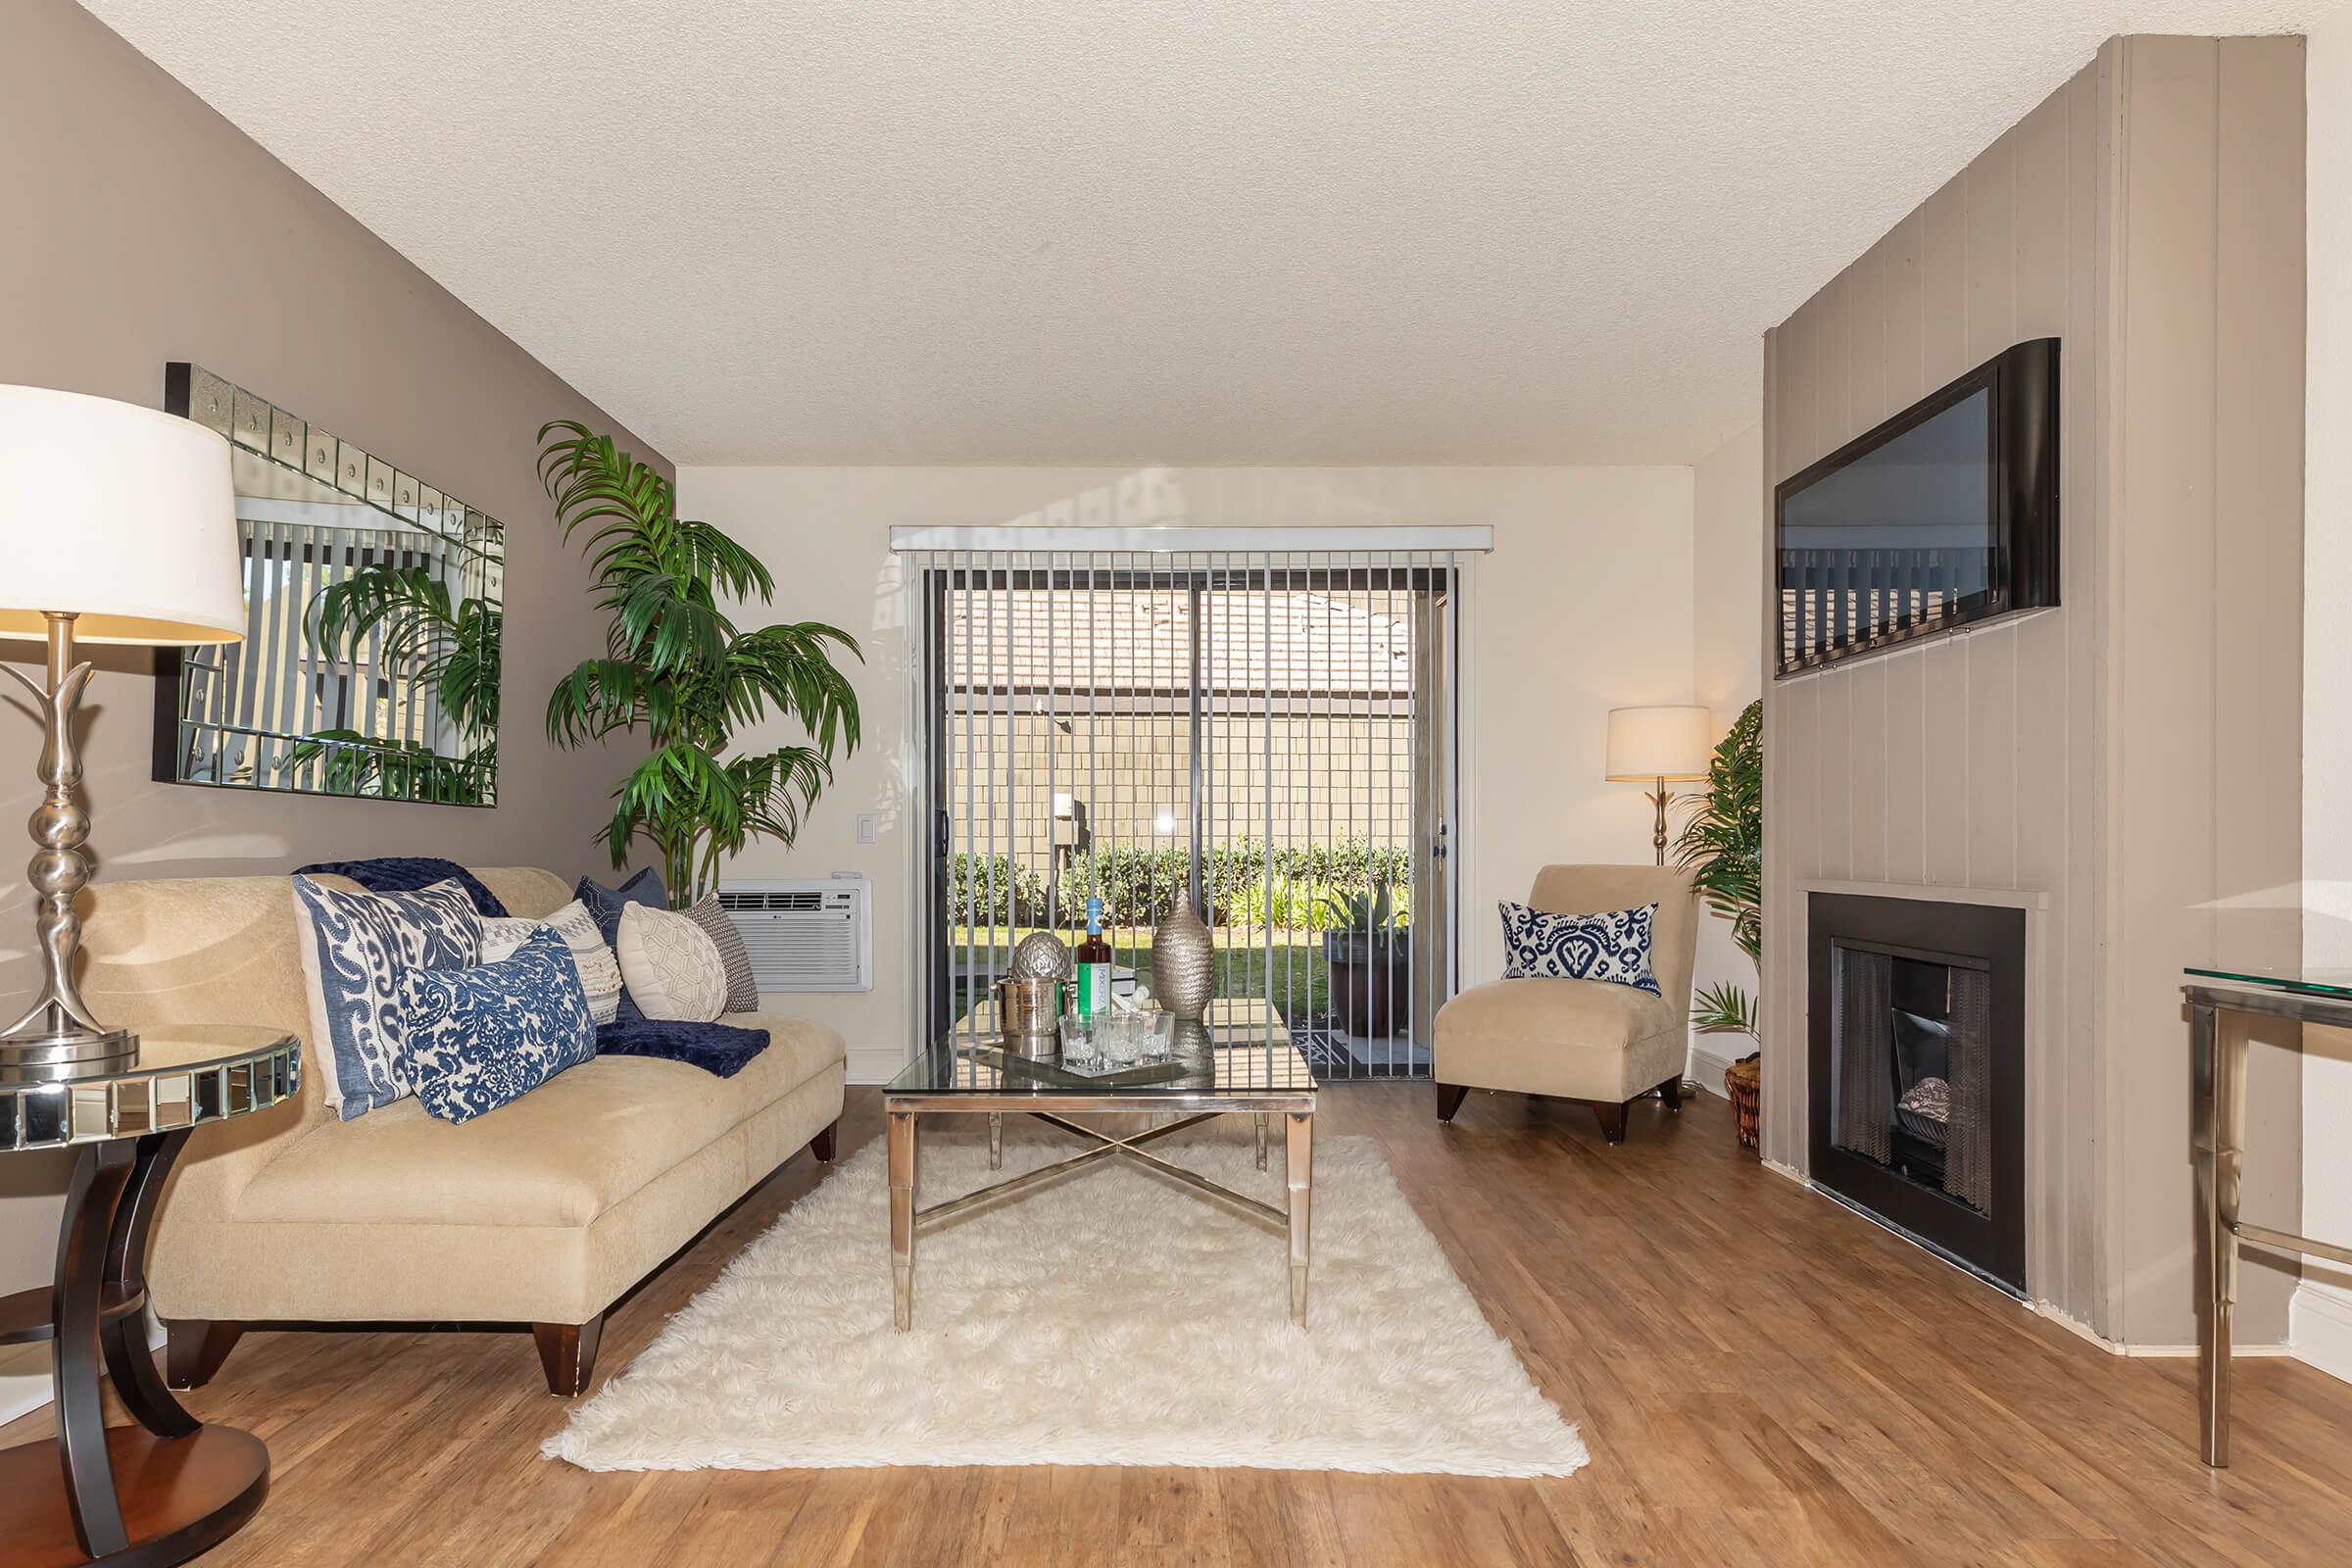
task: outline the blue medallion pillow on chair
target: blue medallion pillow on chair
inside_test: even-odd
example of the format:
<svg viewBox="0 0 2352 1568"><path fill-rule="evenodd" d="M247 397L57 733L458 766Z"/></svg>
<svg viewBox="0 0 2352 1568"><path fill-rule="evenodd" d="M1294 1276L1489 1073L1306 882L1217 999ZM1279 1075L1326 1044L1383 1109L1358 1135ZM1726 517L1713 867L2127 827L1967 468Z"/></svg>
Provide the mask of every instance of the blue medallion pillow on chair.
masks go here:
<svg viewBox="0 0 2352 1568"><path fill-rule="evenodd" d="M619 925L622 908L631 902L665 911L669 908L668 897L659 873L650 867L637 873L615 890L583 876L573 892L595 921L607 947L617 951ZM626 1023L643 1021L646 1015L622 985L613 1021Z"/></svg>
<svg viewBox="0 0 2352 1568"><path fill-rule="evenodd" d="M411 968L402 975L403 1053L408 1075L422 1105L434 1117L455 1123L469 1120L508 1103L595 1054L596 1028L570 948L551 925L529 935L509 958L462 969Z"/></svg>
<svg viewBox="0 0 2352 1568"><path fill-rule="evenodd" d="M318 1070L326 1103L341 1119L352 1119L413 1093L400 1060L400 974L408 966L458 967L475 962L479 952L479 925L471 899L454 880L412 893L377 894L330 889L298 874L292 880L313 1028L304 1067Z"/></svg>
<svg viewBox="0 0 2352 1568"><path fill-rule="evenodd" d="M1506 901L1499 904L1505 956L1505 978L1539 977L1584 979L1629 986L1654 996L1663 996L1651 966L1651 942L1656 904L1616 911L1587 914L1551 914Z"/></svg>

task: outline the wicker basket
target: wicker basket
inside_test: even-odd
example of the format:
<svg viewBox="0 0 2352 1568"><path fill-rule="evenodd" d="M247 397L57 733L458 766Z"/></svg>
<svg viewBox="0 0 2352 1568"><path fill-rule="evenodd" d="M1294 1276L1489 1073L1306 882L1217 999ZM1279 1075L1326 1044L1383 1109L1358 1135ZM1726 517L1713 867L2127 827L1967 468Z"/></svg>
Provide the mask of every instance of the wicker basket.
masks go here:
<svg viewBox="0 0 2352 1568"><path fill-rule="evenodd" d="M1734 1110L1740 1144L1742 1148L1756 1149L1759 1145L1760 1098L1760 1070L1758 1054L1752 1054L1727 1067L1725 1071L1726 1090Z"/></svg>

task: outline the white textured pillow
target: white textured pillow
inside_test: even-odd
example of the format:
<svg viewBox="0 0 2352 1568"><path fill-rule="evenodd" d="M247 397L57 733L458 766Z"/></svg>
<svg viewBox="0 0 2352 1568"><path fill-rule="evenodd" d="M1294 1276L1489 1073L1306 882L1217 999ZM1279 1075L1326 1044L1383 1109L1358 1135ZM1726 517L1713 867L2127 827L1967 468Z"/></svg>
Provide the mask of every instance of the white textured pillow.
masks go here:
<svg viewBox="0 0 2352 1568"><path fill-rule="evenodd" d="M499 962L514 955L534 932L548 928L561 937L568 948L587 999L592 1022L600 1026L614 1021L623 980L616 957L582 903L574 900L543 919L487 917L480 920L482 939L481 963Z"/></svg>
<svg viewBox="0 0 2352 1568"><path fill-rule="evenodd" d="M615 951L628 992L648 1018L707 1022L720 1018L728 996L724 963L711 937L688 915L631 903L622 908Z"/></svg>
<svg viewBox="0 0 2352 1568"><path fill-rule="evenodd" d="M542 929L552 929L548 921L512 916L506 917L483 917L479 919L481 938L479 963L486 964L500 962L513 956L533 934Z"/></svg>

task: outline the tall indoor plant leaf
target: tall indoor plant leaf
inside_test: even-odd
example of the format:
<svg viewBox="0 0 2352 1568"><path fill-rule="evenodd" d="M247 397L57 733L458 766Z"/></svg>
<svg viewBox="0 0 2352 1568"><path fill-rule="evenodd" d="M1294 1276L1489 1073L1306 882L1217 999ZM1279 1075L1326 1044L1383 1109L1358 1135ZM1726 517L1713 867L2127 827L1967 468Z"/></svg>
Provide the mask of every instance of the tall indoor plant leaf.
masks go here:
<svg viewBox="0 0 2352 1568"><path fill-rule="evenodd" d="M446 575L425 567L378 562L363 565L318 591L305 610L305 635L314 646L333 658L355 661L372 638L376 662L406 671L403 679L432 690L464 752L444 757L434 743L368 735L353 727L318 728L299 739L282 765L288 771L325 758L321 782L333 793L477 805L494 799L502 664L503 612L497 601L453 595Z"/></svg>
<svg viewBox="0 0 2352 1568"><path fill-rule="evenodd" d="M1675 847L1678 865L1690 873L1696 893L1714 913L1732 921L1734 941L1759 968L1762 937L1760 908L1763 814L1762 766L1762 711L1760 700L1747 705L1711 756L1705 792L1680 832ZM1701 1032L1756 1033L1754 1001L1741 989L1726 984L1706 989L1694 1003L1692 1021Z"/></svg>
<svg viewBox="0 0 2352 1568"><path fill-rule="evenodd" d="M854 637L819 621L739 629L723 606L772 601L773 576L754 554L710 523L677 517L670 481L583 424L564 419L541 427L539 470L566 543L581 534L598 605L608 615L604 657L585 660L559 681L547 704L549 737L565 749L644 725L650 752L613 792L614 815L599 835L618 867L640 837L655 850L673 904L682 907L714 884L721 864L757 836L792 841L832 773L834 758L854 752L860 736L857 693L834 660L836 651L862 659ZM772 714L798 722L808 742L748 755L727 755L736 732Z"/></svg>

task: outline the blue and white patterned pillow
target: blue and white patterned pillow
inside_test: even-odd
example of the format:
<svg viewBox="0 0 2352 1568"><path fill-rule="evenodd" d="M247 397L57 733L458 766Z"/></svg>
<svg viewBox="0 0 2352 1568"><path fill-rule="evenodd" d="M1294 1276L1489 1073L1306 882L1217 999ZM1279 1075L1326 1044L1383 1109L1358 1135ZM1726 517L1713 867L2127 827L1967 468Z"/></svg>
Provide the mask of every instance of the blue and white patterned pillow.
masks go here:
<svg viewBox="0 0 2352 1568"><path fill-rule="evenodd" d="M463 969L410 968L401 980L404 1062L417 1098L430 1115L457 1124L511 1102L567 1068L594 1056L597 1030L567 943L552 926L530 934L510 958Z"/></svg>
<svg viewBox="0 0 2352 1568"><path fill-rule="evenodd" d="M575 887L573 897L581 903L597 926L607 947L617 952L619 921L623 907L631 902L666 911L670 905L660 874L651 867L641 870L615 890L583 876ZM643 1022L645 1013L623 985L617 1000L614 1017L619 1022Z"/></svg>
<svg viewBox="0 0 2352 1568"><path fill-rule="evenodd" d="M297 874L292 879L313 1025L306 1064L319 1069L326 1103L341 1119L352 1119L413 1093L400 1064L399 971L416 965L456 967L474 962L479 951L479 927L471 898L453 880L414 893L379 894L334 890Z"/></svg>
<svg viewBox="0 0 2352 1568"><path fill-rule="evenodd" d="M1585 979L1630 986L1657 997L1662 995L1651 966L1651 935L1657 905L1592 914L1552 914L1506 901L1499 904L1505 954L1505 978L1545 977Z"/></svg>

